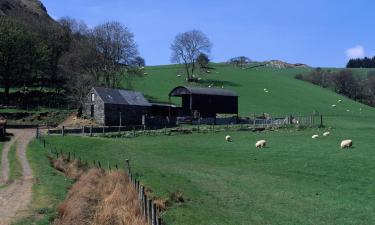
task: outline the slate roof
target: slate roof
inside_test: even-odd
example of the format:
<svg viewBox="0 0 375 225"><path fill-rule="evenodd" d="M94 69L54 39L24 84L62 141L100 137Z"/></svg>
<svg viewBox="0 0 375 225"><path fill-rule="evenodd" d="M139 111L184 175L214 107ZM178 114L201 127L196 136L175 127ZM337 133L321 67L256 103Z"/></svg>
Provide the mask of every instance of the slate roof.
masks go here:
<svg viewBox="0 0 375 225"><path fill-rule="evenodd" d="M104 103L115 104L129 105L146 106L151 106L151 105L143 95L141 92L125 90L121 89L114 89L99 87L93 87L93 88L104 102Z"/></svg>
<svg viewBox="0 0 375 225"><path fill-rule="evenodd" d="M194 94L201 95L208 95L227 96L238 96L236 92L231 90L222 89L214 88L191 87L189 87L183 86L179 86L175 88L170 92L169 96L177 96Z"/></svg>

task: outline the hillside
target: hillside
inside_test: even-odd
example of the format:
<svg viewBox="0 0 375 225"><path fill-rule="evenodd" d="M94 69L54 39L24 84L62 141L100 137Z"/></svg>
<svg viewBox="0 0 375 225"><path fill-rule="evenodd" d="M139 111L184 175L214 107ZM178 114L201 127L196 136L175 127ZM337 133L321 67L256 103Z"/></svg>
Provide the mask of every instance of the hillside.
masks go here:
<svg viewBox="0 0 375 225"><path fill-rule="evenodd" d="M36 18L38 18L52 22L52 18L48 15L47 11L43 4L38 0L0 0L0 15L7 16L18 17L22 16L26 14L30 15Z"/></svg>
<svg viewBox="0 0 375 225"><path fill-rule="evenodd" d="M326 115L338 115L353 116L360 115L364 116L369 115L375 115L375 110L370 107L364 105L353 101L337 94L330 90L324 89L306 82L295 79L294 76L299 73L306 73L311 70L308 68L280 68L261 67L250 69L243 69L223 64L213 64L214 69L211 73L199 76L202 78L198 84L186 82L184 75L176 76L183 73L182 67L176 65L147 67L145 71L148 74L134 80L134 88L143 92L152 100L157 101L168 102L168 94L171 89L179 85L197 85L206 87L211 84L218 88L225 87L223 88L234 90L239 94L239 111L242 116L247 116L256 113L266 112L275 115L283 115L293 113L301 114L322 113ZM179 104L179 98L173 98L172 102ZM340 99L344 101L340 104L336 103ZM264 89L265 88L270 91L265 94ZM339 105L335 108L331 107L334 104Z"/></svg>

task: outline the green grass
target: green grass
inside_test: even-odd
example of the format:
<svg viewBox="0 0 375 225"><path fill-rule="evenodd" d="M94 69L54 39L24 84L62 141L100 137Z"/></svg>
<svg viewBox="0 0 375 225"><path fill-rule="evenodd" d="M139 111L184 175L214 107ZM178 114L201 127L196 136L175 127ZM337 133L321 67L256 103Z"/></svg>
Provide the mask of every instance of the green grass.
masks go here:
<svg viewBox="0 0 375 225"><path fill-rule="evenodd" d="M284 69L262 68L244 70L221 64L214 64L215 69L211 74L202 76L203 80L200 86L207 86L213 82L217 86L235 90L239 95L239 111L242 116L265 112L275 115L284 115L292 113L305 114L316 112L324 113L324 123L333 135L325 138L311 139L311 135L317 133L321 135L324 130L310 128L302 131L287 129L260 133L244 132L227 132L173 136L145 136L129 139L94 138L69 136L63 137L51 136L47 139L60 150L74 152L84 160L100 160L102 165L123 165L126 158L130 159L133 170L140 180L153 189L155 195L165 197L176 191L181 191L186 200L182 205L174 204L163 216L168 225L217 224L239 225L247 224L372 224L375 219L375 191L374 187L375 159L373 136L375 129L375 110L327 90L293 78L296 73L308 73L310 69ZM184 78L175 75L184 73L178 65L146 67L147 75L134 79L134 88L144 92L148 98L159 101L168 101L168 92L178 85L193 85L185 82ZM339 145L340 141L348 138L353 139L355 148L348 150L340 150ZM269 145L265 150L255 149L254 142L260 139L266 139ZM40 170L52 170L46 162L38 164ZM231 143L225 143L224 138L227 133L235 140ZM34 150L35 156L40 155L43 159L44 152ZM47 199L47 195L36 192L36 196L40 195ZM263 88L268 88L269 94L264 93ZM174 103L179 103L178 98L173 98ZM336 104L337 108L332 108L331 104ZM65 182L63 179L55 182ZM343 102L337 103L340 98Z"/></svg>
<svg viewBox="0 0 375 225"><path fill-rule="evenodd" d="M365 116L374 115L374 111L368 107L336 94L330 90L324 89L306 82L294 79L294 76L299 73L307 73L311 70L305 68L279 69L262 67L245 70L228 65L220 64L213 64L214 70L209 74L205 75L201 75L202 79L200 84L187 83L184 76L177 77L176 74L183 74L181 67L176 65L147 67L145 70L148 74L134 79L134 88L144 93L150 100L168 102L168 93L175 87L181 85L193 86L197 85L206 87L213 82L218 89L222 86L227 89L235 90L239 96L239 113L243 116L247 116L257 113L267 112L273 115L283 115L293 113L309 114L315 112L319 112L328 115L347 115L346 109L349 109L351 114ZM338 99L342 99L343 103L334 108L330 106L337 103ZM173 102L179 104L180 98L172 98ZM264 87L268 89L269 93L263 91Z"/></svg>
<svg viewBox="0 0 375 225"><path fill-rule="evenodd" d="M11 180L15 180L21 178L23 174L22 173L22 168L21 163L18 157L16 147L17 149L17 142L12 145L8 154L9 168L9 179Z"/></svg>
<svg viewBox="0 0 375 225"><path fill-rule="evenodd" d="M156 195L166 197L172 192L181 191L187 201L180 206L175 205L163 216L168 224L215 224L370 224L375 220L374 207L375 190L371 187L375 185L373 175L375 171L375 155L372 142L375 125L362 121L351 120L350 123L359 127L356 132L342 126L331 130L332 135L318 140L311 139L311 135L315 133L321 134L324 130L308 129L303 131L285 130L261 133L243 132L229 132L234 141L230 144L224 141L225 133L154 137L142 137L131 139L113 139L78 137L49 137L48 140L66 151L73 151L86 160L101 160L102 165L107 165L107 161L122 165L125 158L130 158L133 170L142 181L153 189ZM341 150L338 143L346 137L354 140L354 148L350 150ZM270 145L261 151L253 146L255 141L264 138Z"/></svg>
<svg viewBox="0 0 375 225"><path fill-rule="evenodd" d="M63 200L72 182L61 173L51 167L47 154L40 144L36 141L32 141L28 147L27 153L27 157L31 165L31 166L35 180L32 190L32 199L29 210L29 216L21 219L14 224L19 225L30 225L28 224L46 225L51 224L56 214L56 205Z"/></svg>

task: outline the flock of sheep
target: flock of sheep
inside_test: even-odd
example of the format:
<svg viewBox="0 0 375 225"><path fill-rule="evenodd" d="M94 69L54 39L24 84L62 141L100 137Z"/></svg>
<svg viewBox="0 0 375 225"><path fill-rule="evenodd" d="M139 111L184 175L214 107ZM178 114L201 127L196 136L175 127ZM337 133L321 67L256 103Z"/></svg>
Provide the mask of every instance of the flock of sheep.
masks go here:
<svg viewBox="0 0 375 225"><path fill-rule="evenodd" d="M345 148L349 148L353 146L353 141L349 139L345 140L342 140L340 144L340 146L342 149ZM255 147L258 148L262 148L266 147L266 140L259 140L255 143ZM225 138L226 141L228 142L232 142L232 139L230 135L226 135ZM330 135L330 132L327 131L322 134L326 137ZM314 139L318 138L320 136L317 134L315 134L311 136Z"/></svg>

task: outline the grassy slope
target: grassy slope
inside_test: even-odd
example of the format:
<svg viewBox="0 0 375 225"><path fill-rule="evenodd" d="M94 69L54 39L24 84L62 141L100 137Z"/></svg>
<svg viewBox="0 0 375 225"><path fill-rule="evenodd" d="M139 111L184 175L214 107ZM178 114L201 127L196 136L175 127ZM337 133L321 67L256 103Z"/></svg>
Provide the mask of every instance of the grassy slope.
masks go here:
<svg viewBox="0 0 375 225"><path fill-rule="evenodd" d="M375 172L373 146L372 142L373 136L371 132L353 132L349 128L331 129L332 136L317 140L311 139L312 133L322 133L322 130L309 130L297 132L288 130L262 133L230 132L235 142L227 143L223 139L226 133L185 135L170 137L143 137L131 139L112 139L69 137L50 137L49 140L66 151L74 151L86 160L100 159L103 165L107 165L107 160L114 164L122 164L125 158L130 158L134 170L141 180L154 189L156 195L167 197L169 193L180 190L188 201L182 205L172 207L165 216L167 224L337 224L368 224L375 220L375 213L373 215L375 191L371 188L375 183L373 176ZM347 136L355 140L355 149L342 151L339 147L339 141ZM268 139L269 147L263 150L253 148L255 141L262 138ZM365 128L356 131L375 131L375 124ZM362 126L359 122L351 121L358 126Z"/></svg>
<svg viewBox="0 0 375 225"><path fill-rule="evenodd" d="M18 157L16 147L17 147L17 143L14 143L11 147L9 153L8 152L9 170L9 179L12 180L18 179L18 178L22 177L22 167Z"/></svg>
<svg viewBox="0 0 375 225"><path fill-rule="evenodd" d="M228 66L216 65L218 71L204 77L205 86L211 83L238 91L239 97L239 110L242 115L264 112L273 114L306 113L317 111L326 114L325 123L331 128L332 136L325 139L312 140L311 136L317 130L268 132L260 134L241 132L230 133L234 139L234 143L227 143L223 141L225 133L211 134L198 134L173 137L143 137L132 139L113 139L66 137L50 137L49 140L66 151L74 151L86 160L100 159L105 166L108 161L122 165L125 158L130 158L135 171L141 179L155 191L156 195L168 196L170 192L181 190L188 201L182 205L172 207L164 217L169 224L207 224L368 224L375 220L373 212L375 192L370 188L375 182L371 175L375 172L373 163L375 156L372 150L372 134L375 130L373 123L375 116L375 110L357 103L331 92L293 78L296 73L307 72L303 69L287 69L277 70L269 68L244 70ZM154 99L160 101L168 101L168 92L176 86L186 84L183 77L175 77L180 72L177 66L147 67L147 77L135 79L135 88L142 91ZM343 151L338 148L338 142L344 138L353 138L356 147L349 151ZM271 146L264 150L257 150L253 148L254 141L261 138L266 138ZM337 104L338 99L345 100L336 108L332 108L330 104ZM266 88L271 92L266 95L262 89Z"/></svg>
<svg viewBox="0 0 375 225"><path fill-rule="evenodd" d="M63 200L67 191L71 184L71 181L67 179L64 175L52 168L46 154L39 143L34 141L28 146L27 157L31 165L31 167L36 181L32 188L33 194L32 201L30 205L30 216L29 216L18 221L14 224L21 225L27 225L31 224L44 225L50 224L56 214L56 205Z"/></svg>
<svg viewBox="0 0 375 225"><path fill-rule="evenodd" d="M227 65L219 64L214 64L215 69L210 75L202 75L202 82L201 86L207 86L212 83L217 83L216 87L224 86L224 88L235 90L239 96L239 111L242 116L251 115L254 113L268 112L274 115L283 115L291 113L306 113L319 112L331 115L345 115L350 114L359 115L359 108L363 108L362 115L374 115L374 112L367 107L338 95L328 90L323 89L303 81L294 79L294 75L307 72L310 70L301 68L293 69L280 69L266 68L250 69L244 70ZM152 99L159 101L168 101L168 93L175 87L179 85L193 85L186 82L184 76L179 77L175 76L182 73L180 67L173 65L172 66L146 67L147 75L141 78L136 78L134 82L134 88L143 92ZM331 107L332 104L337 104L338 99L346 100L336 108ZM174 103L179 103L179 98L173 98ZM263 88L270 90L268 94L264 93ZM347 114L346 109L352 111Z"/></svg>

